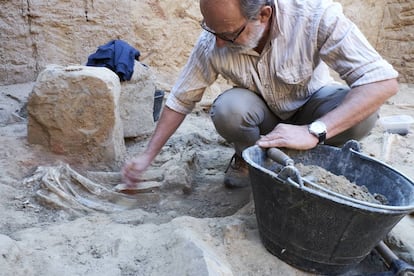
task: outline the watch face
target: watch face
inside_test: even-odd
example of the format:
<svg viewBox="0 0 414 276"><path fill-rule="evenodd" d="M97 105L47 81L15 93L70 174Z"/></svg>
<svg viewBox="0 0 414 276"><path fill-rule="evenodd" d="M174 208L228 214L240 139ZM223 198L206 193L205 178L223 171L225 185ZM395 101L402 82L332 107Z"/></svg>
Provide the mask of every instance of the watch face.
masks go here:
<svg viewBox="0 0 414 276"><path fill-rule="evenodd" d="M323 122L319 121L314 121L309 127L309 132L318 138L320 144L324 143L324 142L326 138L326 134L327 130L325 125Z"/></svg>
<svg viewBox="0 0 414 276"><path fill-rule="evenodd" d="M317 122L313 122L310 126L310 130L315 133L319 133L318 134L326 132L326 126L324 125L325 124L319 121L315 121Z"/></svg>

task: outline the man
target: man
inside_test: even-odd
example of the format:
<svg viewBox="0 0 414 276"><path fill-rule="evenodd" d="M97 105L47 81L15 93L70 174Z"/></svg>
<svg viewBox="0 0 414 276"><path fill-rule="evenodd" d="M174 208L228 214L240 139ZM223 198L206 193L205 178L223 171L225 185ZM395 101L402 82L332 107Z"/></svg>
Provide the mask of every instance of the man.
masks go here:
<svg viewBox="0 0 414 276"><path fill-rule="evenodd" d="M214 102L211 109L211 117L218 133L235 146L235 155L226 173L225 184L229 187L243 187L249 184L247 167L241 157L241 152L247 147L256 144L262 147L283 147L305 150L310 149L321 143L340 145L350 139L359 139L367 135L375 124L380 106L398 91L397 72L370 45L355 25L344 16L340 5L328 0L200 0L200 8L203 18L201 26L204 30L201 34L184 69L169 96L155 131L145 151L140 155L128 161L122 170L125 183L131 186L136 185L142 173L149 165L197 102L201 100L204 90L215 81L219 74L234 83L234 88L224 92ZM336 84L329 75L328 66L337 72L347 85Z"/></svg>

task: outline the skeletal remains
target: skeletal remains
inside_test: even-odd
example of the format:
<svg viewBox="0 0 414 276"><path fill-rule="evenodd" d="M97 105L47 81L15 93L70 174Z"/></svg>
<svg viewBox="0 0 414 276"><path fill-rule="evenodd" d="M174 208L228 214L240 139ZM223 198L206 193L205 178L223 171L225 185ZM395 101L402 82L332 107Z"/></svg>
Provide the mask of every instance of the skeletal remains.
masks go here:
<svg viewBox="0 0 414 276"><path fill-rule="evenodd" d="M141 205L147 203L157 201L159 197L155 191L160 187L161 182L153 181L145 181L136 189L134 194L130 193L126 194L122 192L126 188L121 183L121 178L120 173L112 172L87 172L88 177L82 175L73 169L67 164L61 164L56 166L39 166L32 176L23 180L25 185L37 189L35 192L36 198L45 204L66 210L67 212L77 216L95 211L106 212L115 212L138 207L137 204Z"/></svg>

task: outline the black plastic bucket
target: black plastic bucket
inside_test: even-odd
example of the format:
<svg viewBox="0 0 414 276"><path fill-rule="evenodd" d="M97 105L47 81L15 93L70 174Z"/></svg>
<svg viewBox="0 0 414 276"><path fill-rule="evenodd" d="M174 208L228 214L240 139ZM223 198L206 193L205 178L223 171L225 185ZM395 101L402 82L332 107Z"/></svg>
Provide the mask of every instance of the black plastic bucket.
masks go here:
<svg viewBox="0 0 414 276"><path fill-rule="evenodd" d="M350 181L367 187L370 193L384 194L388 201L388 205L374 204L354 199L325 189L317 190L301 184L301 182L316 185L301 177L293 166L283 166L267 157L267 151L257 146L253 146L243 151L243 157L249 165L249 172L251 181L259 232L264 246L273 254L282 260L302 270L322 274L339 274L350 270L366 257L370 252L391 230L404 216L414 210L414 184L409 178L382 162L360 153L359 144L355 141L350 141L342 148L321 145L308 151L283 150L296 163L319 166L337 175L343 175Z"/></svg>

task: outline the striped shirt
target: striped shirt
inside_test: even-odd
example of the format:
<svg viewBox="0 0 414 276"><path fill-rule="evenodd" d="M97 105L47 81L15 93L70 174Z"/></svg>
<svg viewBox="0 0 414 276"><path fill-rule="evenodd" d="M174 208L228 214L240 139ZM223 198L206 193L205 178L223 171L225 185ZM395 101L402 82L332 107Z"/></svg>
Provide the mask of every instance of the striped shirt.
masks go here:
<svg viewBox="0 0 414 276"><path fill-rule="evenodd" d="M269 40L260 55L252 49L241 52L232 51L226 47L218 48L215 43L215 36L203 30L193 50L187 63L181 72L167 100L166 105L177 112L188 114L201 99L205 89L215 81L220 74L236 86L248 89L262 96L271 110L282 119L287 119L310 98L313 93L322 87L335 81L330 75L328 66L337 72L340 76L350 87L354 87L378 81L395 78L399 75L388 62L383 59L369 43L357 27L348 19L343 14L341 5L330 0L277 0L274 6Z"/></svg>

